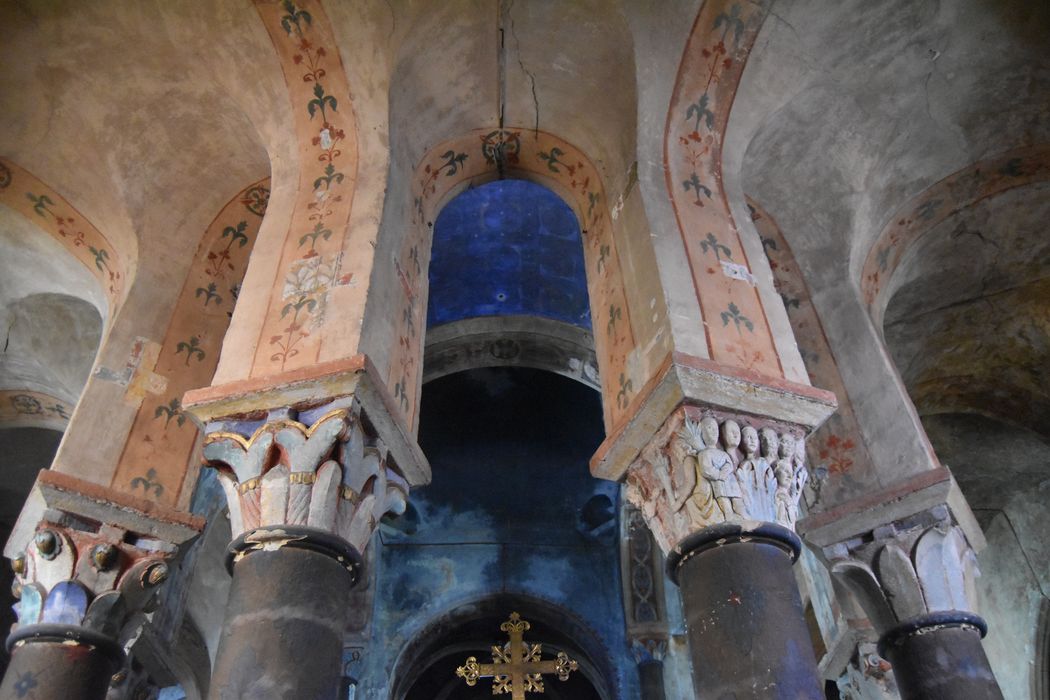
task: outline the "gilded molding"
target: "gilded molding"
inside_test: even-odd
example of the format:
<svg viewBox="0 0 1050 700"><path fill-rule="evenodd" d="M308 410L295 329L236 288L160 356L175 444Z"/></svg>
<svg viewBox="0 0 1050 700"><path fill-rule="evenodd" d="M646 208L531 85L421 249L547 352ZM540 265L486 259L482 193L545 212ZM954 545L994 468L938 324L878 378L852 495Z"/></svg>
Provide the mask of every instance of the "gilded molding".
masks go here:
<svg viewBox="0 0 1050 700"><path fill-rule="evenodd" d="M315 528L341 537L362 553L380 519L387 513L401 514L406 507L409 483L387 458L387 449L379 438L366 433L359 403L343 399L334 401L332 410L315 409L309 413L321 415L309 422L300 421L294 411L279 411L278 415L257 424L223 423L205 437L204 457L206 465L216 469L228 501L233 539L261 527L294 526Z"/></svg>

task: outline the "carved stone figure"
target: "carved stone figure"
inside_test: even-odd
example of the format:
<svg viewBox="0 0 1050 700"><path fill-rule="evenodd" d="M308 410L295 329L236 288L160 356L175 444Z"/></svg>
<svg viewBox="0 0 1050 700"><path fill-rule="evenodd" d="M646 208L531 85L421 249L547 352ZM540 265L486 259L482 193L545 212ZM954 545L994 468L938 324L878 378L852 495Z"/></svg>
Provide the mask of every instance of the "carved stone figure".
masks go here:
<svg viewBox="0 0 1050 700"><path fill-rule="evenodd" d="M668 425L662 437L649 445L629 472L626 496L640 509L649 523L660 546L667 551L686 536L703 528L721 523L749 521L772 522L793 529L798 516L798 505L808 475L800 455L802 444L793 433L780 434L771 426L753 425L730 417L720 420L717 414L707 413L698 421L682 414L679 422Z"/></svg>
<svg viewBox="0 0 1050 700"><path fill-rule="evenodd" d="M740 425L736 421L729 419L722 424L722 441L724 448L735 465L739 465L742 461L743 457L740 449L741 438L742 438Z"/></svg>
<svg viewBox="0 0 1050 700"><path fill-rule="evenodd" d="M741 432L743 458L738 466L736 475L743 494L745 508L750 515L755 512L757 489L757 469L758 435L756 430L751 426L745 425Z"/></svg>
<svg viewBox="0 0 1050 700"><path fill-rule="evenodd" d="M775 498L776 520L779 524L793 528L798 516L798 505L801 495L801 489L808 477L805 468L797 464L796 441L793 435L785 433L780 440L780 459L776 461L775 472L777 485Z"/></svg>
<svg viewBox="0 0 1050 700"><path fill-rule="evenodd" d="M705 416L700 422L700 433L705 447L699 454L700 474L709 481L716 501L724 519L732 519L743 511L743 494L735 475L735 466L728 453L718 446L719 428L717 420L711 416Z"/></svg>

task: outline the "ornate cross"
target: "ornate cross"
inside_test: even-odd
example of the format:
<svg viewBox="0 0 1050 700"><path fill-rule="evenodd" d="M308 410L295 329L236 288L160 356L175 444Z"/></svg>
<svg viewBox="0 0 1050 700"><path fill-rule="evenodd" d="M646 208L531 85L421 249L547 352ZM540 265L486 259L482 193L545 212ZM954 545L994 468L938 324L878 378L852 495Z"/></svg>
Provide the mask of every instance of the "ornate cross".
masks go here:
<svg viewBox="0 0 1050 700"><path fill-rule="evenodd" d="M509 635L510 641L501 646L492 646L493 664L479 664L475 656L468 657L465 665L457 668L456 675L465 679L468 686L474 686L481 677L493 677L493 695L511 693L513 700L525 700L525 692L544 693L542 674L556 673L561 681L567 681L570 673L578 668L577 662L569 658L565 652L558 652L556 660L541 661L542 644L531 644L523 641L523 633L531 628L530 623L521 619L518 613L513 612L508 621L501 624L500 629Z"/></svg>

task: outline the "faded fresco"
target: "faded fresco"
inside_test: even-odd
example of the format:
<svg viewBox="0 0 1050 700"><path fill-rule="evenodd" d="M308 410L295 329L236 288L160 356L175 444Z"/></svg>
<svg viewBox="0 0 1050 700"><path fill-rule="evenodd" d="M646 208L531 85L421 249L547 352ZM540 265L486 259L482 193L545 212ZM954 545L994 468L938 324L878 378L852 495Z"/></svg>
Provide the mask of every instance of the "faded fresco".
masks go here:
<svg viewBox="0 0 1050 700"><path fill-rule="evenodd" d="M198 442L198 429L182 410L181 399L185 391L209 384L217 366L221 348L269 197L269 177L245 188L226 204L206 230L176 305L165 336L156 352L155 365L142 381L131 382L128 389L129 398L141 402L111 484L115 488L171 506L182 504L188 469L195 475L200 466L194 456Z"/></svg>
<svg viewBox="0 0 1050 700"><path fill-rule="evenodd" d="M124 298L127 281L126 260L104 236L64 198L53 189L25 170L8 160L0 158L0 202L21 214L58 241L97 278L109 304L107 323L111 321Z"/></svg>
<svg viewBox="0 0 1050 700"><path fill-rule="evenodd" d="M704 321L710 356L716 362L780 379L784 374L751 269L728 204L722 180L722 146L734 97L748 56L767 12L766 3L724 1L703 3L681 62L667 120L664 155L667 185L690 266Z"/></svg>
<svg viewBox="0 0 1050 700"><path fill-rule="evenodd" d="M26 390L0 390L0 427L6 428L17 427L39 427L57 430L64 430L72 415L73 406L62 400L41 392Z"/></svg>
<svg viewBox="0 0 1050 700"><path fill-rule="evenodd" d="M357 125L348 83L327 16L317 0L277 3L259 1L255 4L281 61L292 104L301 163L297 199L281 254L280 275L270 297L250 376L264 376L313 365L328 358L322 357L324 342L338 340L341 347L355 347L367 287L355 283L369 272L373 253L368 241L353 237L348 225L357 179L358 158ZM335 340L318 331L328 322L335 306L342 310L338 323L347 331Z"/></svg>
<svg viewBox="0 0 1050 700"><path fill-rule="evenodd" d="M895 271L912 245L935 226L959 211L970 207L987 198L1011 189L1050 179L1050 145L1021 148L972 164L946 177L925 190L900 208L872 245L863 265L860 285L862 294L877 327L881 328L889 298L884 294Z"/></svg>
<svg viewBox="0 0 1050 700"><path fill-rule="evenodd" d="M756 229L759 233L774 276L774 284L784 303L799 350L803 358L811 383L835 393L839 409L805 441L811 471L809 507L811 511L834 505L855 494L863 487L877 483L877 471L865 444L839 369L814 306L807 286L790 248L776 221L753 200L748 197L748 205Z"/></svg>

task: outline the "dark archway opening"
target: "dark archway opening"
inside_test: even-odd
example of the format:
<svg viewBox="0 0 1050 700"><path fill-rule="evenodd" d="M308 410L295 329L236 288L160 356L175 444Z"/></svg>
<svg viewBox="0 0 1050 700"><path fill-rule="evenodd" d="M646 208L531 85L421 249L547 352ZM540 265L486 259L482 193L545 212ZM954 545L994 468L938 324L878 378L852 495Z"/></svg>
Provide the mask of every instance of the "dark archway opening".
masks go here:
<svg viewBox="0 0 1050 700"><path fill-rule="evenodd" d="M404 660L415 659L415 668L409 668L394 697L406 700L479 700L492 697L492 678L483 678L472 688L455 674L468 656L475 656L481 664L490 662L492 657L491 645L506 640L506 634L500 631L500 626L508 617L508 611L518 612L531 626L524 636L525 643L542 644L544 659L554 658L558 652L564 652L579 663L580 668L565 682L552 675L544 676L545 696L553 700L602 700L609 697L601 668L592 657L597 643L574 619L569 611L543 602L518 596L500 595L462 606L432 623L421 637L423 641L407 650Z"/></svg>
<svg viewBox="0 0 1050 700"><path fill-rule="evenodd" d="M499 626L515 611L533 625L524 640L544 644L544 660L563 650L580 663L580 670L564 683L553 676L545 680L546 697L603 700L619 697L626 654L617 534L619 485L591 477L586 462L603 436L598 393L580 383L549 372L525 368L481 368L452 374L428 383L423 392L419 441L433 467L434 482L413 492L414 513L386 523L383 532L383 568L390 609L379 613L387 624L413 627L395 650L390 698L397 700L492 697L492 679L483 679L471 689L454 672L472 654L483 664L491 661L491 646L507 640Z"/></svg>

